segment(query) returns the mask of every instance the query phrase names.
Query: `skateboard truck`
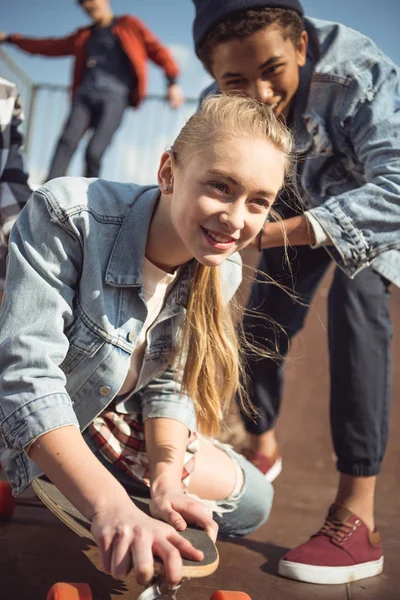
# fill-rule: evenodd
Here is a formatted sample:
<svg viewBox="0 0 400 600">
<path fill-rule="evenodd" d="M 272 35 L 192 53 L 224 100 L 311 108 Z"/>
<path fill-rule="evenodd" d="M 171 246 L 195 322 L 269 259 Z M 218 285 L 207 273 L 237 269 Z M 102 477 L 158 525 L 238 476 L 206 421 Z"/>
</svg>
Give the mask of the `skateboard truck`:
<svg viewBox="0 0 400 600">
<path fill-rule="evenodd" d="M 171 587 L 166 584 L 162 575 L 159 575 L 154 577 L 146 589 L 138 596 L 137 600 L 177 600 L 176 594 L 184 580 L 183 578 L 180 583 L 172 587 Z"/>
</svg>

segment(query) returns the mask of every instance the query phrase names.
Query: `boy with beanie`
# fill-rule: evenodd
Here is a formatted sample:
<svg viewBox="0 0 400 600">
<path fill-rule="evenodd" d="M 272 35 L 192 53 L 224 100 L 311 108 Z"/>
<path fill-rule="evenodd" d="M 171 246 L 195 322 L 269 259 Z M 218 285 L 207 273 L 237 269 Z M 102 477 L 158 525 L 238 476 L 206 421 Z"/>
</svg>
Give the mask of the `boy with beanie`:
<svg viewBox="0 0 400 600">
<path fill-rule="evenodd" d="M 390 284 L 400 285 L 400 71 L 369 38 L 343 25 L 304 17 L 303 8 L 297 0 L 193 0 L 197 11 L 193 29 L 196 53 L 216 81 L 206 92 L 242 92 L 271 106 L 278 118 L 286 120 L 296 139 L 298 192 L 279 198 L 277 208 L 281 223 L 269 219 L 255 245 L 262 251 L 259 269 L 295 291 L 301 302 L 294 300 L 279 287 L 254 283 L 249 304 L 283 327 L 283 331 L 269 328 L 264 321 L 251 315 L 245 316 L 245 329 L 260 343 L 275 351 L 277 344 L 282 360 L 249 360 L 248 374 L 252 384 L 252 400 L 260 413 L 256 421 L 242 415 L 250 438 L 249 456 L 271 481 L 282 468 L 274 428 L 280 405 L 284 360 L 291 338 L 302 328 L 311 299 L 328 266 L 334 261 L 336 268 L 328 299 L 328 328 L 331 387 L 331 429 L 340 477 L 338 491 L 322 528 L 301 546 L 287 553 L 279 563 L 279 574 L 295 579 L 319 584 L 344 583 L 380 574 L 384 565 L 380 536 L 374 521 L 374 491 L 387 443 L 390 405 L 390 351 L 392 330 L 389 312 Z M 289 244 L 289 261 L 284 260 L 286 239 Z"/>
<path fill-rule="evenodd" d="M 167 94 L 170 105 L 175 109 L 183 102 L 183 94 L 177 83 L 179 68 L 168 50 L 140 20 L 130 15 L 114 16 L 108 0 L 76 0 L 92 21 L 91 25 L 80 29 L 65 38 L 33 39 L 16 34 L 8 35 L 0 31 L 0 42 L 9 42 L 27 52 L 51 57 L 73 55 L 75 59 L 72 86 L 72 104 L 70 113 L 54 154 L 47 179 L 64 176 L 80 140 L 89 128 L 93 131 L 85 153 L 86 168 L 85 177 L 98 177 L 103 156 L 121 122 L 125 109 L 130 105 L 137 108 L 145 96 L 147 84 L 147 59 L 151 60 L 164 70 L 167 82 Z"/>
</svg>

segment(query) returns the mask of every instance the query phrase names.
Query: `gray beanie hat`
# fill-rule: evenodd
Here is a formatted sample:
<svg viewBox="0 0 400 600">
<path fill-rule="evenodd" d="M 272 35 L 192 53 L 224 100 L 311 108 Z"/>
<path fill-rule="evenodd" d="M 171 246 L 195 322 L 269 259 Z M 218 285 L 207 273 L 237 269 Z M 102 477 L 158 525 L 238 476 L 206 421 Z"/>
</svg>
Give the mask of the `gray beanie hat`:
<svg viewBox="0 0 400 600">
<path fill-rule="evenodd" d="M 302 18 L 304 14 L 303 7 L 298 0 L 193 0 L 195 6 L 196 14 L 193 26 L 193 33 L 196 55 L 206 36 L 214 27 L 235 13 L 252 9 L 263 8 L 280 8 L 296 11 Z"/>
</svg>

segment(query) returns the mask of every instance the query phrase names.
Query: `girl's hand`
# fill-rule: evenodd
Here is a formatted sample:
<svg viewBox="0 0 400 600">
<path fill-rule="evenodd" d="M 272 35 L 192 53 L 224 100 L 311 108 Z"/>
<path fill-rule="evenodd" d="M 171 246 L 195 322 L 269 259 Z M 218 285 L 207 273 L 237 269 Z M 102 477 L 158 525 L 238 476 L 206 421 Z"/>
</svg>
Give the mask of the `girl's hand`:
<svg viewBox="0 0 400 600">
<path fill-rule="evenodd" d="M 195 525 L 206 530 L 211 539 L 215 542 L 218 531 L 218 526 L 212 517 L 212 511 L 202 503 L 191 498 L 182 492 L 174 490 L 161 492 L 154 494 L 150 503 L 150 511 L 153 516 L 166 522 L 173 526 L 176 530 L 181 531 L 185 530 L 188 524 Z"/>
<path fill-rule="evenodd" d="M 110 505 L 95 514 L 92 519 L 91 531 L 93 535 L 100 552 L 101 564 L 104 571 L 117 579 L 123 578 L 133 567 L 137 583 L 143 585 L 149 583 L 154 574 L 154 556 L 158 556 L 164 563 L 166 582 L 170 585 L 177 585 L 182 578 L 182 558 L 198 561 L 203 560 L 203 553 L 196 549 L 175 530 L 169 525 L 146 515 L 135 506 L 129 498 L 125 504 L 120 502 L 115 505 Z"/>
</svg>

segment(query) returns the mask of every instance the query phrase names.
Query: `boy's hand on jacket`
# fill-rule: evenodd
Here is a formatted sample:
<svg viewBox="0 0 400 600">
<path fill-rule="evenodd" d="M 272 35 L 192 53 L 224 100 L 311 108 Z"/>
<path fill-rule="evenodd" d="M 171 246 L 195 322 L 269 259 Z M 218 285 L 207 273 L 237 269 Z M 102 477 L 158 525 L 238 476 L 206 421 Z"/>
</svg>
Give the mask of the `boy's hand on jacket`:
<svg viewBox="0 0 400 600">
<path fill-rule="evenodd" d="M 168 524 L 148 516 L 137 508 L 129 498 L 124 504 L 120 500 L 114 505 L 108 504 L 107 508 L 95 513 L 92 519 L 91 531 L 93 535 L 100 552 L 101 564 L 105 572 L 110 574 L 117 579 L 122 578 L 134 567 L 137 584 L 144 585 L 149 583 L 154 574 L 154 556 L 158 556 L 164 563 L 167 584 L 172 585 L 178 584 L 182 577 L 182 558 L 198 561 L 203 560 L 203 553 L 193 547 L 191 543 L 183 538 L 175 529 Z"/>
<path fill-rule="evenodd" d="M 9 36 L 6 32 L 0 31 L 0 43 L 2 43 L 6 42 Z"/>
<path fill-rule="evenodd" d="M 207 506 L 185 494 L 179 490 L 177 491 L 166 491 L 153 496 L 150 505 L 150 511 L 153 516 L 167 522 L 179 531 L 185 530 L 188 524 L 204 528 L 215 543 L 218 531 L 218 526 L 212 517 L 212 512 Z"/>
</svg>

